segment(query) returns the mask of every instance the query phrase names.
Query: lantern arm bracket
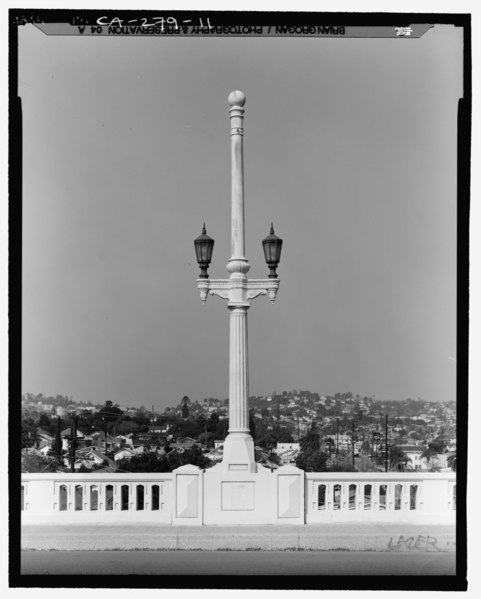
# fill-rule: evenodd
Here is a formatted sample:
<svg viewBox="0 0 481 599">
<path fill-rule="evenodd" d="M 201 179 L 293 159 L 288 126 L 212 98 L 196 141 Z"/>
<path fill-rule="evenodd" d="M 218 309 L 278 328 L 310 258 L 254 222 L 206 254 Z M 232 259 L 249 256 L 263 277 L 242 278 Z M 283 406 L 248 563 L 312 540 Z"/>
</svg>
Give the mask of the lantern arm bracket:
<svg viewBox="0 0 481 599">
<path fill-rule="evenodd" d="M 248 280 L 247 287 L 247 299 L 252 299 L 261 295 L 268 295 L 272 304 L 275 301 L 279 287 L 280 282 L 279 279 L 272 279 L 252 279 Z"/>
<path fill-rule="evenodd" d="M 253 299 L 261 295 L 267 295 L 267 289 L 262 288 L 256 289 L 250 289 L 250 287 L 247 291 L 247 300 Z"/>
<path fill-rule="evenodd" d="M 278 278 L 260 279 L 217 279 L 199 278 L 197 281 L 197 287 L 200 293 L 201 300 L 205 305 L 208 295 L 214 295 L 224 299 L 229 300 L 230 304 L 248 305 L 248 301 L 262 295 L 268 295 L 271 302 L 275 301 L 280 282 Z"/>
<path fill-rule="evenodd" d="M 203 279 L 199 278 L 201 279 L 197 279 L 197 287 L 200 293 L 201 300 L 204 305 L 206 301 L 208 296 L 209 295 L 216 295 L 223 299 L 230 299 L 230 289 L 231 287 L 229 279 Z"/>
</svg>

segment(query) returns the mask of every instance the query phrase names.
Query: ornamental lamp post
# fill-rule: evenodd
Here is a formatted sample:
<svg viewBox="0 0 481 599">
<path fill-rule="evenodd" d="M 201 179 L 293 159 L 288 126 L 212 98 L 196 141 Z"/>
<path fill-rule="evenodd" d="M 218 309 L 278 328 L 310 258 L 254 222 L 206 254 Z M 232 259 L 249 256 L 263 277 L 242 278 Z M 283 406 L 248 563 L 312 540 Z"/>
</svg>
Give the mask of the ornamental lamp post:
<svg viewBox="0 0 481 599">
<path fill-rule="evenodd" d="M 245 95 L 242 91 L 233 91 L 228 98 L 229 105 L 231 137 L 231 255 L 226 267 L 230 275 L 228 279 L 210 279 L 206 272 L 211 260 L 214 241 L 206 234 L 205 223 L 201 234 L 194 242 L 197 260 L 201 269 L 197 284 L 202 303 L 206 302 L 208 295 L 215 295 L 227 301 L 230 325 L 229 366 L 229 429 L 224 445 L 223 461 L 219 466 L 222 470 L 257 472 L 254 454 L 254 443 L 249 430 L 248 409 L 248 358 L 247 311 L 250 306 L 250 300 L 262 295 L 267 295 L 273 304 L 280 284 L 276 269 L 280 259 L 282 240 L 276 236 L 272 224 L 270 233 L 262 242 L 266 261 L 270 271 L 267 279 L 248 279 L 247 274 L 251 267 L 245 255 L 243 156 L 243 127 Z"/>
</svg>

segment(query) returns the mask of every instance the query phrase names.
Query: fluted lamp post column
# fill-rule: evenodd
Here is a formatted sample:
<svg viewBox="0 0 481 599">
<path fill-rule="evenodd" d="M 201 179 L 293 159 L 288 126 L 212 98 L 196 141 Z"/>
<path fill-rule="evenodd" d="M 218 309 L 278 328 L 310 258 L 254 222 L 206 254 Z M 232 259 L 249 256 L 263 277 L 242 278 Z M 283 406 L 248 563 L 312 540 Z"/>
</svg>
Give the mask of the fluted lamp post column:
<svg viewBox="0 0 481 599">
<path fill-rule="evenodd" d="M 248 279 L 247 274 L 251 267 L 245 255 L 243 161 L 243 127 L 245 96 L 242 91 L 234 91 L 229 95 L 231 130 L 231 255 L 226 268 L 230 274 L 229 279 L 209 279 L 207 269 L 211 260 L 214 241 L 206 233 L 205 224 L 201 235 L 194 242 L 197 258 L 202 271 L 196 283 L 204 304 L 209 294 L 228 300 L 230 327 L 229 368 L 229 430 L 224 445 L 224 452 L 221 466 L 224 470 L 257 472 L 254 453 L 254 443 L 249 431 L 248 410 L 249 385 L 248 370 L 248 342 L 247 311 L 250 305 L 250 300 L 260 295 L 268 295 L 273 304 L 280 284 L 276 271 L 280 258 L 282 240 L 276 236 L 272 224 L 270 235 L 263 240 L 264 254 L 270 270 L 269 279 Z"/>
</svg>

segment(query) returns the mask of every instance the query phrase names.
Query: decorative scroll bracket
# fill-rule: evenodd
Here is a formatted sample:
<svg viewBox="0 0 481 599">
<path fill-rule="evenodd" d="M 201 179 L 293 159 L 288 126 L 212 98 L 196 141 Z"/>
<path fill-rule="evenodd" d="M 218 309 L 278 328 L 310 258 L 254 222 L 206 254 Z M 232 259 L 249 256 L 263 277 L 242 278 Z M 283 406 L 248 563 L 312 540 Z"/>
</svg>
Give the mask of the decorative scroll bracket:
<svg viewBox="0 0 481 599">
<path fill-rule="evenodd" d="M 235 278 L 229 279 L 197 279 L 197 285 L 202 303 L 205 304 L 208 295 L 214 295 L 224 299 L 228 300 L 230 305 L 248 305 L 249 300 L 253 299 L 261 295 L 268 295 L 271 303 L 274 303 L 280 283 L 278 279 L 250 279 L 245 278 L 241 279 Z"/>
</svg>

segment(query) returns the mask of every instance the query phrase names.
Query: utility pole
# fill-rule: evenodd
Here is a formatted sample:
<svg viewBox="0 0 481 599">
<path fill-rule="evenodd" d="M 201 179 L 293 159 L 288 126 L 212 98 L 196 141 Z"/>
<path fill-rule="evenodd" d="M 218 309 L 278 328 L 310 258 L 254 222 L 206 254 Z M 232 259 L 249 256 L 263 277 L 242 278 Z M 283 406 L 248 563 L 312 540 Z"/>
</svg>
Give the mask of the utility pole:
<svg viewBox="0 0 481 599">
<path fill-rule="evenodd" d="M 69 454 L 70 468 L 71 472 L 74 472 L 75 457 L 76 457 L 77 432 L 78 416 L 73 416 L 72 421 L 71 427 L 70 442 L 70 456 Z"/>
<path fill-rule="evenodd" d="M 337 418 L 336 421 L 336 457 L 338 456 L 339 452 L 339 418 Z"/>
<path fill-rule="evenodd" d="M 102 420 L 104 421 L 105 425 L 104 433 L 105 449 L 105 455 L 107 455 L 108 447 L 108 423 L 107 418 L 103 417 Z"/>
<path fill-rule="evenodd" d="M 355 466 L 355 423 L 353 420 L 352 425 L 352 463 L 353 469 Z"/>
<path fill-rule="evenodd" d="M 388 472 L 388 416 L 386 413 L 385 420 L 385 472 Z"/>
<path fill-rule="evenodd" d="M 62 463 L 62 450 L 61 429 L 61 420 L 59 416 L 57 419 L 57 429 L 56 433 L 55 444 L 56 458 L 59 465 Z"/>
</svg>

